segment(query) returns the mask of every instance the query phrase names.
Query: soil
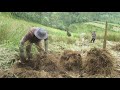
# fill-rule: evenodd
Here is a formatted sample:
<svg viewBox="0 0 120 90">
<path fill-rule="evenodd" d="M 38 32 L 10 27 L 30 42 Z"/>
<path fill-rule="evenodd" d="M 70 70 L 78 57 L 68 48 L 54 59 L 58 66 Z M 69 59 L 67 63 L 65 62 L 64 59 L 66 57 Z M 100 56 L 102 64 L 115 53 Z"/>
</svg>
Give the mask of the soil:
<svg viewBox="0 0 120 90">
<path fill-rule="evenodd" d="M 120 77 L 120 53 L 117 52 L 117 55 L 112 54 L 107 51 L 101 49 L 95 48 L 94 48 L 84 53 L 76 51 L 68 50 L 66 50 L 62 53 L 59 52 L 59 53 L 50 52 L 50 53 L 46 55 L 44 54 L 35 54 L 31 60 L 29 60 L 24 64 L 23 64 L 19 62 L 14 63 L 14 64 L 10 69 L 6 70 L 0 70 L 0 78 L 83 78 L 98 78 L 96 77 L 104 78 L 108 77 L 113 78 Z M 19 61 L 19 56 L 16 56 L 17 61 Z M 117 51 L 112 51 L 115 52 Z"/>
</svg>

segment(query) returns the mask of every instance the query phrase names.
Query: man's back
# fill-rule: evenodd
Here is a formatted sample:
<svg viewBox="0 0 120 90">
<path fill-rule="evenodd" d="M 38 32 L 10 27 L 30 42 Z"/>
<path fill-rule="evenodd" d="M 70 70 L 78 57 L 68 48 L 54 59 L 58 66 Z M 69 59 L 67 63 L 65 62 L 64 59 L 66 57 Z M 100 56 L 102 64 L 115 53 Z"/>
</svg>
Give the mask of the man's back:
<svg viewBox="0 0 120 90">
<path fill-rule="evenodd" d="M 35 37 L 34 33 L 36 29 L 35 28 L 31 28 L 33 29 L 29 29 L 31 30 L 23 37 L 22 42 L 30 41 L 31 43 L 35 43 L 40 41 L 40 39 L 39 39 L 36 37 Z"/>
</svg>

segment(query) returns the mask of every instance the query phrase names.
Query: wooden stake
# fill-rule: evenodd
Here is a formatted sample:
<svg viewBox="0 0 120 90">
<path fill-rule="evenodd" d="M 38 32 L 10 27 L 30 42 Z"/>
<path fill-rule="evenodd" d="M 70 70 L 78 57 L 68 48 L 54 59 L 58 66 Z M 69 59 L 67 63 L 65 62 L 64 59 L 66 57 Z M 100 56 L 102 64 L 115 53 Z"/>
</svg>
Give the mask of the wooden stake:
<svg viewBox="0 0 120 90">
<path fill-rule="evenodd" d="M 103 45 L 103 49 L 106 49 L 106 45 L 107 35 L 108 24 L 106 20 L 105 29 L 104 40 Z"/>
</svg>

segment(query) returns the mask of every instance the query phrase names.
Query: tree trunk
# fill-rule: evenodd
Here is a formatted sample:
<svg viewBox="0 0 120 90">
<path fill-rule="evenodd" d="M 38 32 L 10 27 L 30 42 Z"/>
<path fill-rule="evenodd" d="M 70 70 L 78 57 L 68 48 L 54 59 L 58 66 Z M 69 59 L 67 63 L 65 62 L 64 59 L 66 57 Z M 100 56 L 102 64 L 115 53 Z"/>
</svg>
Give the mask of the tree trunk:
<svg viewBox="0 0 120 90">
<path fill-rule="evenodd" d="M 106 49 L 106 45 L 107 35 L 108 24 L 106 20 L 105 30 L 104 39 L 103 45 L 103 49 Z"/>
</svg>

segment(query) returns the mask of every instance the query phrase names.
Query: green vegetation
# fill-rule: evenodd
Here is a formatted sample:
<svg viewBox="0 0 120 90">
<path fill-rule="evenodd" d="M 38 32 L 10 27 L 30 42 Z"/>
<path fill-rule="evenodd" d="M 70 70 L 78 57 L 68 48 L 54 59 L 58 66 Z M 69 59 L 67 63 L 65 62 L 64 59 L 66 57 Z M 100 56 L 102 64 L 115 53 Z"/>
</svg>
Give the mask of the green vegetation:
<svg viewBox="0 0 120 90">
<path fill-rule="evenodd" d="M 108 21 L 110 23 L 120 24 L 120 13 L 118 12 L 113 12 L 115 13 L 111 12 L 13 12 L 10 14 L 14 15 L 12 16 L 20 19 L 23 19 L 29 21 L 36 22 L 42 24 L 46 26 L 48 26 L 64 30 L 66 27 L 70 27 L 72 23 L 73 24 L 78 23 L 91 22 L 98 21 L 103 22 Z"/>
</svg>

